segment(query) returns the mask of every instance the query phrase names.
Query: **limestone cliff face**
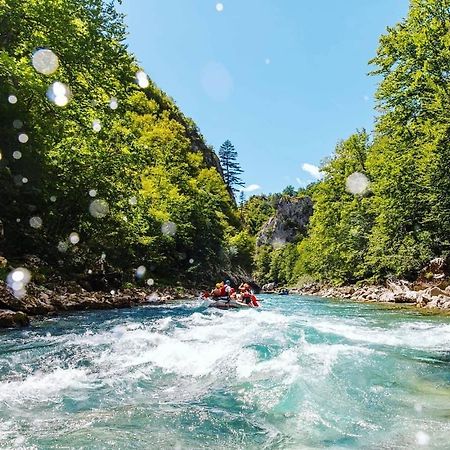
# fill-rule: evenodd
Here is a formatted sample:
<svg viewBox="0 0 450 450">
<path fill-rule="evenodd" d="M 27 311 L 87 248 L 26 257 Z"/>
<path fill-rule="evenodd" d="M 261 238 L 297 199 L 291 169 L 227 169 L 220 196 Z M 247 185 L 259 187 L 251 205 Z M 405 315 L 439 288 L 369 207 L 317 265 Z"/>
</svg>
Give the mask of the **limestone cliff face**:
<svg viewBox="0 0 450 450">
<path fill-rule="evenodd" d="M 313 203 L 310 197 L 305 197 L 301 198 L 281 198 L 277 206 L 277 210 L 275 215 L 271 217 L 261 229 L 257 237 L 257 246 L 267 245 L 271 245 L 275 246 L 280 245 L 294 241 L 297 235 L 305 232 L 311 216 L 313 212 Z"/>
</svg>

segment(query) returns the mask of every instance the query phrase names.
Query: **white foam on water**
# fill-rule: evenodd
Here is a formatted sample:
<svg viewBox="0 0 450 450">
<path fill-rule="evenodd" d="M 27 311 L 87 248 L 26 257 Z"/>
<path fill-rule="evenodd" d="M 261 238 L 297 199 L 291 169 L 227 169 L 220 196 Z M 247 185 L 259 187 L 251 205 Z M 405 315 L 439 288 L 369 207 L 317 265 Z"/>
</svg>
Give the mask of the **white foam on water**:
<svg viewBox="0 0 450 450">
<path fill-rule="evenodd" d="M 438 324 L 434 325 L 421 322 L 414 322 L 404 323 L 396 328 L 385 328 L 370 326 L 362 326 L 354 321 L 341 319 L 332 321 L 328 320 L 315 321 L 309 320 L 309 325 L 321 333 L 328 333 L 343 337 L 349 340 L 370 344 L 377 344 L 398 347 L 406 347 L 411 349 L 447 351 L 450 347 L 450 324 Z"/>
<path fill-rule="evenodd" d="M 189 416 L 192 404 L 204 404 L 211 395 L 226 393 L 253 410 L 262 430 L 268 428 L 284 436 L 309 436 L 312 442 L 320 442 L 321 432 L 333 439 L 352 430 L 346 417 L 347 411 L 356 411 L 357 428 L 372 432 L 380 429 L 366 414 L 364 399 L 353 398 L 354 390 L 347 390 L 351 381 L 348 376 L 352 367 L 361 374 L 373 369 L 371 355 L 381 353 L 371 343 L 412 348 L 441 349 L 448 344 L 450 325 L 416 321 L 397 324 L 397 328 L 374 327 L 375 322 L 351 318 L 336 319 L 268 309 L 261 310 L 222 311 L 218 310 L 190 311 L 188 316 L 173 314 L 159 318 L 115 319 L 103 323 L 100 331 L 88 330 L 82 334 L 46 335 L 33 334 L 26 339 L 32 339 L 38 348 L 42 342 L 52 345 L 43 347 L 38 362 L 46 361 L 57 366 L 44 371 L 31 372 L 32 356 L 27 355 L 28 370 L 16 375 L 17 360 L 0 385 L 0 406 L 27 406 L 27 414 L 39 416 L 40 405 L 60 403 L 63 398 L 86 399 L 92 394 L 102 395 L 102 410 L 96 411 L 97 402 L 89 413 L 93 419 L 108 411 L 112 424 L 125 404 L 132 412 L 134 405 L 146 405 L 157 420 L 167 421 L 183 415 Z M 367 389 L 367 395 L 383 397 L 383 387 Z M 218 405 L 218 411 L 228 415 L 227 406 Z M 63 361 L 67 350 L 70 354 L 70 361 Z M 59 413 L 55 407 L 51 407 L 56 417 Z M 270 421 L 281 417 L 281 423 Z M 106 391 L 97 394 L 98 387 Z M 347 339 L 336 339 L 329 334 Z"/>
<path fill-rule="evenodd" d="M 0 402 L 4 402 L 9 404 L 16 403 L 49 401 L 60 395 L 64 390 L 82 390 L 88 387 L 89 383 L 89 378 L 85 370 L 70 368 L 68 369 L 58 368 L 50 372 L 44 372 L 38 371 L 28 376 L 21 380 L 3 381 L 0 385 Z"/>
</svg>

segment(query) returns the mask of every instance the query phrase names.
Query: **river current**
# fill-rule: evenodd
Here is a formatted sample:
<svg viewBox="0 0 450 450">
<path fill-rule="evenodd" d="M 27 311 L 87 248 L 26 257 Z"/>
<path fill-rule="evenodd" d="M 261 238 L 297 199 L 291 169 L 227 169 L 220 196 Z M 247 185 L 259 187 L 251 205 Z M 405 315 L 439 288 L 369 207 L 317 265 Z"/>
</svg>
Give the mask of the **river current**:
<svg viewBox="0 0 450 450">
<path fill-rule="evenodd" d="M 450 321 L 449 317 L 423 316 L 412 310 L 393 310 L 370 304 L 360 304 L 296 296 L 264 296 L 260 310 L 221 311 L 206 308 L 200 301 L 124 310 L 75 313 L 36 321 L 30 329 L 0 332 L 0 449 L 343 449 L 358 448 L 373 449 L 450 448 Z"/>
</svg>

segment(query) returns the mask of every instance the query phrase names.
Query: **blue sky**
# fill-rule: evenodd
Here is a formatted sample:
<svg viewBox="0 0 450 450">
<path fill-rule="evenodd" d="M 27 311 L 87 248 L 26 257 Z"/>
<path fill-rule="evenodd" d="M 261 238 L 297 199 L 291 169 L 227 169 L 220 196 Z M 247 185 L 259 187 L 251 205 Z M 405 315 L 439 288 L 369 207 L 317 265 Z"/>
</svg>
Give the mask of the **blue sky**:
<svg viewBox="0 0 450 450">
<path fill-rule="evenodd" d="M 372 129 L 374 114 L 373 96 L 377 80 L 366 75 L 370 69 L 368 62 L 375 54 L 380 34 L 407 15 L 408 0 L 308 0 L 130 0 L 124 0 L 120 10 L 125 13 L 129 32 L 128 45 L 151 78 L 174 99 L 184 113 L 194 119 L 208 143 L 217 150 L 226 139 L 230 139 L 237 149 L 249 192 L 278 192 L 290 183 L 297 187 L 314 179 L 315 166 L 332 153 L 337 142 L 360 128 Z"/>
</svg>

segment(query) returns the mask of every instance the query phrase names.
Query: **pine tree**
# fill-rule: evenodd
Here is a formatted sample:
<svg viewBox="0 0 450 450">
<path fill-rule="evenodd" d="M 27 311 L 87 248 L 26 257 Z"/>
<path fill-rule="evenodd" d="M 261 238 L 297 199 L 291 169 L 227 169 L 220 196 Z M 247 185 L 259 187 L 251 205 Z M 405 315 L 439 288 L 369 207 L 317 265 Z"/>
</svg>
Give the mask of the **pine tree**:
<svg viewBox="0 0 450 450">
<path fill-rule="evenodd" d="M 234 193 L 238 191 L 237 186 L 245 186 L 239 175 L 244 172 L 237 161 L 237 152 L 232 144 L 228 139 L 221 146 L 219 152 L 219 156 L 224 175 L 224 180 L 230 190 Z"/>
</svg>

